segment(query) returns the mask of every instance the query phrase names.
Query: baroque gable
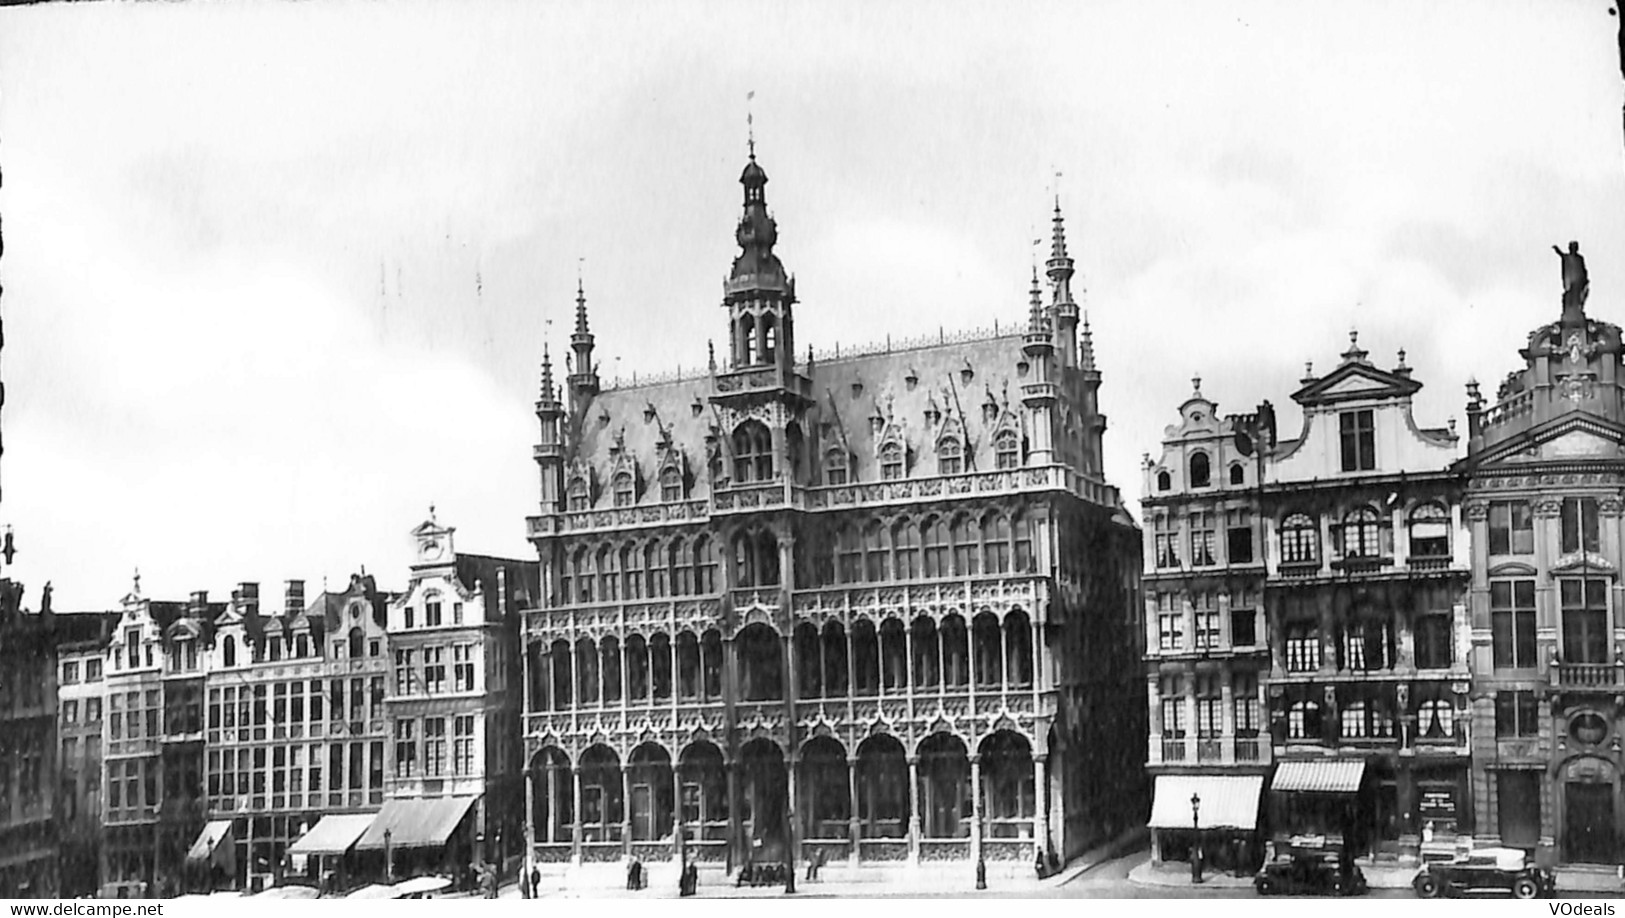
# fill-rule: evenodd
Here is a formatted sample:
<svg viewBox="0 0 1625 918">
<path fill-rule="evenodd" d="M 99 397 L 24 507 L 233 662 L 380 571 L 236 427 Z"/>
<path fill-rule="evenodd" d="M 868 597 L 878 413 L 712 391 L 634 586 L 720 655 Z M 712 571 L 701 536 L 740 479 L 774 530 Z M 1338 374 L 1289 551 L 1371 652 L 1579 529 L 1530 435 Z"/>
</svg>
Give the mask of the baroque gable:
<svg viewBox="0 0 1625 918">
<path fill-rule="evenodd" d="M 1625 428 L 1603 418 L 1582 411 L 1568 414 L 1526 431 L 1497 445 L 1471 460 L 1474 471 L 1486 470 L 1494 467 L 1557 461 L 1618 460 L 1625 457 Z"/>
</svg>

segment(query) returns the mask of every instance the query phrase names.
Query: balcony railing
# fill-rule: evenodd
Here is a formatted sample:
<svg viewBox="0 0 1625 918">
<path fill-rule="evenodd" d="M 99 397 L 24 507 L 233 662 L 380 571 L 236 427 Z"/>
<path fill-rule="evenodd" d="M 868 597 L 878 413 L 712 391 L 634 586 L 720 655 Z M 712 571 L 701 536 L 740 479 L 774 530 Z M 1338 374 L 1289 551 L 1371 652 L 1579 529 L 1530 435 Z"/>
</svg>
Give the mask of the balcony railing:
<svg viewBox="0 0 1625 918">
<path fill-rule="evenodd" d="M 1197 760 L 1201 762 L 1216 762 L 1222 760 L 1222 743 L 1216 739 L 1199 739 L 1197 746 Z"/>
<path fill-rule="evenodd" d="M 1625 684 L 1625 665 L 1618 664 L 1570 663 L 1559 663 L 1553 668 L 1552 677 L 1554 686 L 1567 688 L 1612 690 Z"/>
<path fill-rule="evenodd" d="M 1254 762 L 1260 759 L 1260 745 L 1257 737 L 1239 738 L 1234 740 L 1235 760 L 1239 762 Z"/>
<path fill-rule="evenodd" d="M 1163 739 L 1162 744 L 1162 758 L 1164 762 L 1181 762 L 1186 760 L 1186 747 L 1184 739 Z"/>
</svg>

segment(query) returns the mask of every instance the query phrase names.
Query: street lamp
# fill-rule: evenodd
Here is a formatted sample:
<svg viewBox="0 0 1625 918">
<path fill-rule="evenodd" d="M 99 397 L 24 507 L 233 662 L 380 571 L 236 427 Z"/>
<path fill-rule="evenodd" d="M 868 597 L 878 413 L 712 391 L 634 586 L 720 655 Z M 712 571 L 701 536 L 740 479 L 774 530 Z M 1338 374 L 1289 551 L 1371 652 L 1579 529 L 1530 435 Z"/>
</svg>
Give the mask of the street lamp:
<svg viewBox="0 0 1625 918">
<path fill-rule="evenodd" d="M 1204 883 L 1199 816 L 1201 801 L 1199 794 L 1193 792 L 1191 799 L 1193 826 L 1193 841 L 1191 853 L 1192 884 Z"/>
</svg>

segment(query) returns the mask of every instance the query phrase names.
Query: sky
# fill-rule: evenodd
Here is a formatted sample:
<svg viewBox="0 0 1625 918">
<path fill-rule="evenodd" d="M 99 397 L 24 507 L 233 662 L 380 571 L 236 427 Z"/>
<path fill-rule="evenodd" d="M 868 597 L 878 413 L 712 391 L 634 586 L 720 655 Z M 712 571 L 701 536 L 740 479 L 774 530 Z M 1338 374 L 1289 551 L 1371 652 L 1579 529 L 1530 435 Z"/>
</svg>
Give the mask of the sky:
<svg viewBox="0 0 1625 918">
<path fill-rule="evenodd" d="M 1607 0 L 1384 2 L 803 3 L 796 2 L 233 2 L 54 4 L 0 10 L 0 217 L 4 222 L 0 522 L 13 527 L 28 607 L 50 580 L 57 610 L 114 609 L 139 567 L 144 594 L 168 599 L 254 580 L 272 597 L 289 578 L 341 586 L 363 566 L 387 588 L 405 585 L 413 529 L 434 508 L 463 551 L 531 558 L 523 518 L 538 511 L 534 408 L 544 339 L 562 357 L 580 271 L 604 377 L 699 366 L 725 326 L 720 284 L 732 260 L 749 108 L 785 263 L 798 276 L 797 343 L 821 348 L 1024 320 L 1031 262 L 1058 192 L 1102 371 L 1108 477 L 1137 502 L 1142 453 L 1154 453 L 1196 377 L 1222 413 L 1274 402 L 1287 437 L 1299 423 L 1289 398 L 1310 360 L 1319 374 L 1334 367 L 1353 327 L 1378 365 L 1392 366 L 1401 347 L 1424 387 L 1415 404 L 1420 425 L 1464 424 L 1465 381 L 1476 375 L 1490 396 L 1532 328 L 1557 318 L 1562 288 L 1553 244 L 1579 240 L 1590 261 L 1590 315 L 1625 324 L 1625 151 L 1616 19 Z"/>
</svg>

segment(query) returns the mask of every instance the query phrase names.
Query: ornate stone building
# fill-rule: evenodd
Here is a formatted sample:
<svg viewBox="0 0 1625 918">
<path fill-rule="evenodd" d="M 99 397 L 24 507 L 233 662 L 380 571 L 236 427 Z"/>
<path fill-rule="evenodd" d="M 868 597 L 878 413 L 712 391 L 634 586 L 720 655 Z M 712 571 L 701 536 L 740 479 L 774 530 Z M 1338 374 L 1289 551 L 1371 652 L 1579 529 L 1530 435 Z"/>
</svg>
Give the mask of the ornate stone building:
<svg viewBox="0 0 1625 918">
<path fill-rule="evenodd" d="M 542 601 L 525 616 L 527 807 L 534 859 L 547 864 L 688 858 L 731 865 L 824 856 L 850 866 L 986 861 L 1025 871 L 1043 851 L 1067 856 L 1144 818 L 1141 751 L 1146 746 L 1138 621 L 1139 533 L 1102 471 L 1101 377 L 1071 287 L 1074 271 L 1057 206 L 1046 304 L 1035 271 L 1027 322 L 1018 328 L 797 359 L 796 284 L 774 252 L 778 228 L 765 203 L 766 175 L 753 156 L 741 176 L 745 202 L 722 302 L 728 336 L 704 373 L 604 388 L 597 374 L 585 299 L 578 293 L 572 364 L 561 395 L 544 352 L 539 419 L 540 512 L 528 524 L 542 567 Z"/>
<path fill-rule="evenodd" d="M 45 597 L 40 613 L 20 609 L 23 586 L 7 578 L 0 581 L 0 898 L 50 898 L 59 895 L 59 855 L 56 820 L 57 719 L 56 624 Z"/>
<path fill-rule="evenodd" d="M 1505 376 L 1493 405 L 1485 406 L 1476 382 L 1469 385 L 1469 450 L 1464 464 L 1474 547 L 1471 599 L 1473 666 L 1474 803 L 1479 838 L 1532 849 L 1546 862 L 1620 864 L 1625 828 L 1625 802 L 1621 798 L 1621 739 L 1625 734 L 1625 630 L 1621 624 L 1625 535 L 1621 520 L 1625 482 L 1625 392 L 1620 327 L 1586 316 L 1587 277 L 1583 261 L 1573 245 L 1563 257 L 1565 290 L 1560 318 L 1533 329 L 1520 353 L 1524 365 Z"/>
</svg>

